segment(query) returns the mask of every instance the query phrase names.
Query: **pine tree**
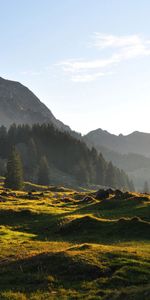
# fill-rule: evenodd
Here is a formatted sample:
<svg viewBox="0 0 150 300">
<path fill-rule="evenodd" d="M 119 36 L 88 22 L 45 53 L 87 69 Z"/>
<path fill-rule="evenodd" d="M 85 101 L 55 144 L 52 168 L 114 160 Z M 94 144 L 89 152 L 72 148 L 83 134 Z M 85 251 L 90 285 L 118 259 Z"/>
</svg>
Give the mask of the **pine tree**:
<svg viewBox="0 0 150 300">
<path fill-rule="evenodd" d="M 129 180 L 129 189 L 131 192 L 135 192 L 135 189 L 134 184 L 132 180 Z"/>
<path fill-rule="evenodd" d="M 116 187 L 116 176 L 115 169 L 112 163 L 110 162 L 109 162 L 106 170 L 105 181 L 105 185 L 108 186 L 112 187 Z"/>
<path fill-rule="evenodd" d="M 43 156 L 40 161 L 38 175 L 38 184 L 43 185 L 48 185 L 49 183 L 49 168 L 47 160 L 45 156 Z"/>
<path fill-rule="evenodd" d="M 145 193 L 149 193 L 149 186 L 147 181 L 144 182 L 144 187 L 143 192 Z"/>
<path fill-rule="evenodd" d="M 4 185 L 6 188 L 10 188 L 14 190 L 21 190 L 23 187 L 23 171 L 22 164 L 19 153 L 17 151 L 15 147 L 14 146 L 9 157 L 7 164 L 7 169 L 6 176 L 5 180 Z"/>
<path fill-rule="evenodd" d="M 0 129 L 0 157 L 3 158 L 7 158 L 8 154 L 8 150 L 9 146 L 8 148 L 7 137 L 7 129 L 3 126 L 1 126 Z"/>
<path fill-rule="evenodd" d="M 28 168 L 29 180 L 34 182 L 35 180 L 35 178 L 37 173 L 37 169 L 38 153 L 37 148 L 35 142 L 33 138 L 30 138 L 28 144 L 27 143 L 28 151 L 27 168 Z"/>
<path fill-rule="evenodd" d="M 83 159 L 82 161 L 81 161 L 76 165 L 75 170 L 75 175 L 78 182 L 78 184 L 85 185 L 89 183 L 89 176 L 87 168 L 85 163 Z"/>
<path fill-rule="evenodd" d="M 96 175 L 97 173 L 96 182 L 97 184 L 104 185 L 106 168 L 106 161 L 104 159 L 102 154 L 100 153 L 98 157 L 98 159 L 96 167 Z"/>
</svg>

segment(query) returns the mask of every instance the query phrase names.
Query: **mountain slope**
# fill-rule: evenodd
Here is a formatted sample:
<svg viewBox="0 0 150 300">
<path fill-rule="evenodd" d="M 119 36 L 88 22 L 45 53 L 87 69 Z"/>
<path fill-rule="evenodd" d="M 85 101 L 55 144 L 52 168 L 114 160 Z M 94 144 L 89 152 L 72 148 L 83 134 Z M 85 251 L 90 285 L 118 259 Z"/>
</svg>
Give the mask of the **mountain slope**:
<svg viewBox="0 0 150 300">
<path fill-rule="evenodd" d="M 35 124 L 32 126 L 20 126 L 12 125 L 7 132 L 4 127 L 0 127 L 0 157 L 3 164 L 3 169 L 0 165 L 0 175 L 6 175 L 6 162 L 10 156 L 12 147 L 15 145 L 20 154 L 23 165 L 24 177 L 26 181 L 31 181 L 36 183 L 39 182 L 39 162 L 41 163 L 44 157 L 48 166 L 49 180 L 51 184 L 62 184 L 74 186 L 99 185 L 108 186 L 133 190 L 134 188 L 127 175 L 122 171 L 116 168 L 111 164 L 106 162 L 102 156 L 103 155 L 98 155 L 95 149 L 89 150 L 85 143 L 73 137 L 68 133 L 58 130 L 49 124 Z"/>
<path fill-rule="evenodd" d="M 102 153 L 104 157 L 107 161 L 111 161 L 116 166 L 124 170 L 128 175 L 134 182 L 135 188 L 142 191 L 144 185 L 144 181 L 150 182 L 150 134 L 136 131 L 126 136 L 120 134 L 119 136 L 111 134 L 108 132 L 101 129 L 96 130 L 92 131 L 85 136 L 83 138 L 90 148 L 94 146 L 97 150 L 97 151 Z"/>
<path fill-rule="evenodd" d="M 136 131 L 126 136 L 121 134 L 117 136 L 101 129 L 97 129 L 88 133 L 88 134 L 84 136 L 84 139 L 89 145 L 93 145 L 97 149 L 102 146 L 114 151 L 122 154 L 135 153 L 150 157 L 150 134 Z"/>
<path fill-rule="evenodd" d="M 39 124 L 46 123 L 51 123 L 58 128 L 62 130 L 70 131 L 69 126 L 64 125 L 61 121 L 57 120 L 49 109 L 26 87 L 20 83 L 14 81 L 6 80 L 0 77 L 0 125 L 5 125 L 3 126 L 9 127 L 12 123 L 21 124 L 26 124 L 26 123 L 30 124 L 39 123 Z"/>
</svg>

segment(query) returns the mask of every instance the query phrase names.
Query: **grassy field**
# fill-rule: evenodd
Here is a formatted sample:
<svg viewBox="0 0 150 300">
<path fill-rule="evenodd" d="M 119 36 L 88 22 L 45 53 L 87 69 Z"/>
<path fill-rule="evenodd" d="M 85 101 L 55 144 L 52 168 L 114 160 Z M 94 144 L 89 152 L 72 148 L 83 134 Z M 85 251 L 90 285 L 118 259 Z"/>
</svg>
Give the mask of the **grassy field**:
<svg viewBox="0 0 150 300">
<path fill-rule="evenodd" d="M 36 191 L 32 193 L 4 190 L 1 181 L 0 192 L 0 299 L 25 300 L 72 299 L 131 300 L 150 300 L 150 199 L 149 195 L 131 194 L 125 193 L 120 197 L 113 193 L 106 199 L 95 199 L 95 195 L 91 191 L 79 192 L 62 188 L 47 188 L 25 184 L 28 189 L 34 188 Z"/>
</svg>

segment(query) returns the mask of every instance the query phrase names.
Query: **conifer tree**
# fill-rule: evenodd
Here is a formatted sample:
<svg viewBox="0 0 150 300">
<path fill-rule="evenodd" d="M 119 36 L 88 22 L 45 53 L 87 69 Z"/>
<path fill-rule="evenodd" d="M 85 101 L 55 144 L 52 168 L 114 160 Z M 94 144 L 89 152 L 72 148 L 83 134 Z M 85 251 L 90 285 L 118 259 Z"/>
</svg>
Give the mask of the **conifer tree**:
<svg viewBox="0 0 150 300">
<path fill-rule="evenodd" d="M 84 185 L 88 184 L 89 180 L 89 176 L 87 168 L 85 163 L 83 159 L 82 161 L 81 161 L 77 164 L 75 168 L 75 172 L 76 178 L 78 182 L 78 184 L 82 184 L 80 185 L 84 184 Z"/>
<path fill-rule="evenodd" d="M 38 184 L 43 185 L 48 185 L 49 183 L 49 168 L 47 160 L 45 156 L 43 156 L 40 161 L 38 175 Z"/>
<path fill-rule="evenodd" d="M 31 181 L 34 181 L 35 177 L 36 172 L 37 174 L 37 169 L 38 153 L 37 148 L 35 142 L 33 138 L 30 138 L 28 142 L 28 158 L 27 162 L 28 168 L 28 173 L 30 174 L 29 177 Z"/>
<path fill-rule="evenodd" d="M 23 187 L 23 171 L 22 164 L 20 156 L 15 147 L 14 146 L 10 154 L 7 164 L 7 169 L 6 176 L 5 180 L 4 185 L 6 188 L 10 188 L 14 190 L 21 190 Z"/>
<path fill-rule="evenodd" d="M 128 177 L 128 190 L 131 192 L 135 192 L 134 182 L 131 180 L 130 181 Z M 126 176 L 127 176 L 127 175 L 126 174 Z"/>
<path fill-rule="evenodd" d="M 149 193 L 149 186 L 147 181 L 144 182 L 144 187 L 143 192 L 145 193 Z"/>
<path fill-rule="evenodd" d="M 105 183 L 105 178 L 106 166 L 106 162 L 103 157 L 101 153 L 100 153 L 98 157 L 98 160 L 96 166 L 96 173 L 97 175 L 96 179 L 96 183 L 99 184 L 104 185 Z"/>
<path fill-rule="evenodd" d="M 115 169 L 112 163 L 110 162 L 109 161 L 107 168 L 105 178 L 105 185 L 112 187 L 116 187 L 116 178 Z"/>
</svg>

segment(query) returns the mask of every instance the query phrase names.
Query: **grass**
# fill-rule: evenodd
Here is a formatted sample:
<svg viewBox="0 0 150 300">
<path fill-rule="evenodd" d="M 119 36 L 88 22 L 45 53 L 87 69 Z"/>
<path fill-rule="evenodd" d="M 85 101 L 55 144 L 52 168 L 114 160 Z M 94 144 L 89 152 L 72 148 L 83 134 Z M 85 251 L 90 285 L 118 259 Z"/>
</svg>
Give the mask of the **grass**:
<svg viewBox="0 0 150 300">
<path fill-rule="evenodd" d="M 30 183 L 26 183 L 26 190 L 22 192 L 5 190 L 1 179 L 0 194 L 0 300 L 20 300 L 75 299 L 125 300 L 129 299 L 146 300 L 150 299 L 150 199 L 150 195 L 142 195 L 134 193 L 127 197 L 118 198 L 111 194 L 106 200 L 96 200 L 93 191 L 76 191 L 63 188 L 34 186 Z"/>
</svg>

